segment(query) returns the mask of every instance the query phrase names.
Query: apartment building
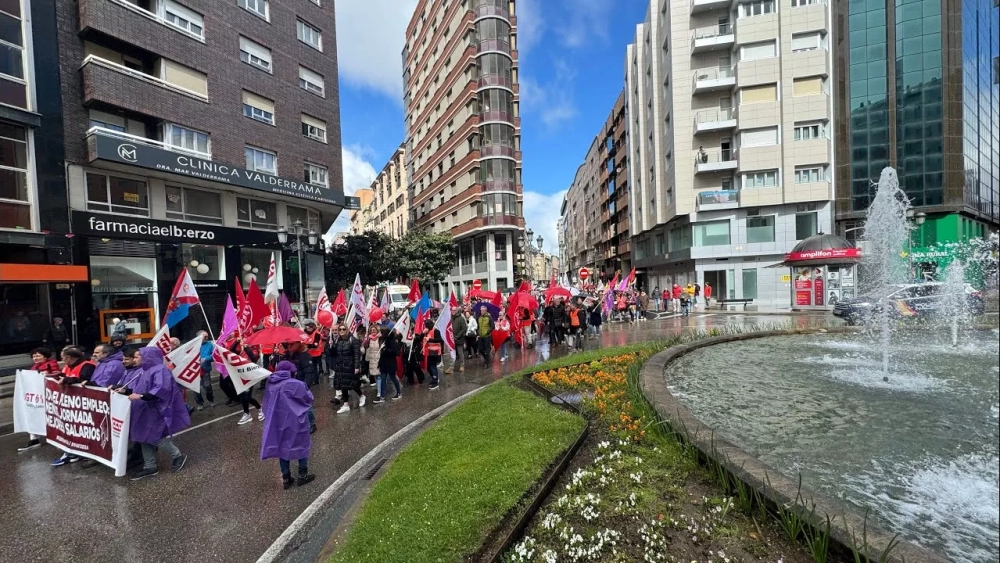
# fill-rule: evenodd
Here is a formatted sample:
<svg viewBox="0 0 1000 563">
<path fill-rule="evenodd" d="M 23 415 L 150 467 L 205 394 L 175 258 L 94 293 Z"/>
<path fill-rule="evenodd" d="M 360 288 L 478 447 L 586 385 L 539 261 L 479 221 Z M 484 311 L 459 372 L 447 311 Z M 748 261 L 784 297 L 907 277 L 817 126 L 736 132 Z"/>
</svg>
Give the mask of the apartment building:
<svg viewBox="0 0 1000 563">
<path fill-rule="evenodd" d="M 352 230 L 355 234 L 370 230 L 381 232 L 395 239 L 401 239 L 408 229 L 409 215 L 409 193 L 407 186 L 405 164 L 405 149 L 402 144 L 394 153 L 370 187 L 364 190 L 365 196 L 361 197 L 362 210 L 352 213 Z"/>
<path fill-rule="evenodd" d="M 719 298 L 750 298 L 761 307 L 788 307 L 790 298 L 788 273 L 767 266 L 779 263 L 796 242 L 819 232 L 830 232 L 832 226 L 833 152 L 830 138 L 832 53 L 829 45 L 830 9 L 824 0 L 754 0 L 742 3 L 725 0 L 653 0 L 626 51 L 625 70 L 628 125 L 630 208 L 632 219 L 632 259 L 643 287 L 710 282 Z"/>
<path fill-rule="evenodd" d="M 606 177 L 606 158 L 601 152 L 604 147 L 604 138 L 598 134 L 592 141 L 583 162 L 578 168 L 573 181 L 567 191 L 561 211 L 566 248 L 564 268 L 570 281 L 576 283 L 578 268 L 585 267 L 595 272 L 602 238 L 601 208 L 600 203 L 605 189 L 601 181 L 602 171 Z"/>
<path fill-rule="evenodd" d="M 918 212 L 926 213 L 926 220 L 913 233 L 911 256 L 925 256 L 932 265 L 938 261 L 932 248 L 936 243 L 954 242 L 979 237 L 1000 227 L 1000 57 L 1000 4 L 995 0 L 948 1 L 904 0 L 900 2 L 834 3 L 836 27 L 835 56 L 840 73 L 834 88 L 836 103 L 836 216 L 838 232 L 851 240 L 862 234 L 858 227 L 874 193 L 872 184 L 885 166 L 895 166 L 901 186 Z"/>
<path fill-rule="evenodd" d="M 624 89 L 617 99 L 598 136 L 600 141 L 599 158 L 604 165 L 599 167 L 598 175 L 600 226 L 597 244 L 596 271 L 592 274 L 598 279 L 612 279 L 616 271 L 628 272 L 631 267 L 631 235 L 629 209 L 628 156 L 626 129 L 625 94 Z"/>
<path fill-rule="evenodd" d="M 523 230 L 517 40 L 516 2 L 508 0 L 420 0 L 408 26 L 403 58 L 406 178 L 409 186 L 411 227 L 434 232 L 451 232 L 456 242 L 455 265 L 446 280 L 432 289 L 438 297 L 464 294 L 474 280 L 481 280 L 484 288 L 501 289 L 515 284 L 517 262 L 523 262 L 523 248 L 519 245 Z"/>
<path fill-rule="evenodd" d="M 68 195 L 77 264 L 89 266 L 90 281 L 75 294 L 81 319 L 91 316 L 104 340 L 112 316 L 126 319 L 135 337 L 151 337 L 157 329 L 175 280 L 183 269 L 189 270 L 211 323 L 217 327 L 235 277 L 245 286 L 265 284 L 272 254 L 276 256 L 278 282 L 293 303 L 314 301 L 324 283 L 324 251 L 321 237 L 345 206 L 357 208 L 355 200 L 343 196 L 333 0 L 83 0 L 55 3 Z M 183 334 L 199 327 L 199 314 L 178 330 Z M 279 244 L 279 232 L 288 232 L 289 244 Z M 296 241 L 305 249 L 299 262 Z"/>
</svg>

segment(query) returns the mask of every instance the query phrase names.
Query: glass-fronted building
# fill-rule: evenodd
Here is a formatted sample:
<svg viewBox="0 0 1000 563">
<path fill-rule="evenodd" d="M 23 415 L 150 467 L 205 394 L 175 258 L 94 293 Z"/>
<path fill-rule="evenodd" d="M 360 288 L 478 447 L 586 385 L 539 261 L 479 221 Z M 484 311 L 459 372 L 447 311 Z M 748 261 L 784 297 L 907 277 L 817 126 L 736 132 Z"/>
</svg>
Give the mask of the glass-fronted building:
<svg viewBox="0 0 1000 563">
<path fill-rule="evenodd" d="M 997 0 L 852 0 L 834 4 L 836 44 L 836 215 L 838 232 L 853 241 L 875 190 L 873 183 L 886 165 L 896 167 L 901 185 L 915 207 L 927 214 L 927 221 L 914 232 L 914 245 L 955 241 L 996 230 L 1000 224 L 1000 96 L 998 92 L 998 55 L 1000 51 L 1000 11 Z"/>
</svg>

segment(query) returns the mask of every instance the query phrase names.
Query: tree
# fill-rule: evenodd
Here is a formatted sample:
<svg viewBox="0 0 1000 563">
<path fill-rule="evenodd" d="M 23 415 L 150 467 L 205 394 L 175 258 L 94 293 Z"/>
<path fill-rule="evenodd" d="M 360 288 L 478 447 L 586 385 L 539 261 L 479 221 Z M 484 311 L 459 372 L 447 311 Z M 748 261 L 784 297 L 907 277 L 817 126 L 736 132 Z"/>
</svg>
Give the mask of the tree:
<svg viewBox="0 0 1000 563">
<path fill-rule="evenodd" d="M 410 231 L 398 243 L 396 257 L 396 262 L 405 277 L 418 279 L 423 283 L 435 283 L 444 279 L 455 265 L 455 243 L 450 233 L 443 233 L 431 234 L 418 231 Z"/>
<path fill-rule="evenodd" d="M 361 234 L 344 236 L 344 244 L 330 246 L 327 251 L 328 274 L 327 279 L 328 291 L 334 288 L 349 287 L 353 284 L 356 274 L 360 274 L 363 283 L 370 284 L 395 279 L 404 274 L 397 257 L 399 242 L 380 232 L 374 231 L 367 231 Z"/>
</svg>

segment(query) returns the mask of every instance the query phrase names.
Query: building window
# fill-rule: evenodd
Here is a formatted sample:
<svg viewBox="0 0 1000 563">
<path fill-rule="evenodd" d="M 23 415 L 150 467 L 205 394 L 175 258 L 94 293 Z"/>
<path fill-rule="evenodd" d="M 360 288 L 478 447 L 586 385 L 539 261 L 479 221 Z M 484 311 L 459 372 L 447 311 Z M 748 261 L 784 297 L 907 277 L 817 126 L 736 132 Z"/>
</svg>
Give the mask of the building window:
<svg viewBox="0 0 1000 563">
<path fill-rule="evenodd" d="M 743 295 L 743 299 L 757 299 L 758 295 L 757 287 L 758 283 L 757 273 L 756 269 L 742 269 Z"/>
<path fill-rule="evenodd" d="M 749 61 L 773 58 L 777 56 L 776 41 L 765 41 L 767 42 L 753 43 L 740 47 L 740 61 Z"/>
<path fill-rule="evenodd" d="M 86 176 L 87 192 L 87 209 L 93 211 L 100 211 L 149 217 L 148 189 L 145 182 L 133 179 L 87 172 Z"/>
<path fill-rule="evenodd" d="M 237 198 L 237 222 L 238 226 L 261 229 L 272 230 L 277 230 L 277 218 L 276 203 L 248 198 Z"/>
<path fill-rule="evenodd" d="M 779 181 L 778 170 L 767 170 L 765 171 L 752 172 L 741 175 L 742 185 L 743 189 L 774 187 L 779 186 Z"/>
<path fill-rule="evenodd" d="M 474 249 L 475 263 L 480 264 L 484 264 L 488 261 L 487 244 L 487 236 L 482 236 L 474 239 Z"/>
<path fill-rule="evenodd" d="M 20 81 L 24 81 L 24 54 L 22 28 L 22 21 L 20 17 L 20 1 L 1 3 L 4 11 L 0 11 L 0 74 Z M 12 5 L 8 9 L 8 3 Z"/>
<path fill-rule="evenodd" d="M 321 228 L 320 221 L 320 216 L 319 212 L 314 210 L 288 205 L 287 208 L 287 225 L 293 225 L 298 220 L 308 229 L 314 231 L 319 232 Z"/>
<path fill-rule="evenodd" d="M 796 168 L 794 174 L 794 182 L 797 184 L 815 183 L 825 181 L 825 176 L 823 167 L 803 167 L 801 168 Z"/>
<path fill-rule="evenodd" d="M 818 32 L 812 32 L 808 33 L 796 34 L 792 35 L 791 50 L 794 52 L 814 50 L 819 49 L 821 45 L 821 34 Z"/>
<path fill-rule="evenodd" d="M 756 0 L 748 3 L 743 3 L 739 5 L 739 17 L 742 18 L 757 16 L 775 12 L 775 4 L 774 0 Z"/>
<path fill-rule="evenodd" d="M 328 186 L 328 168 L 307 162 L 304 165 L 304 182 L 317 185 Z"/>
<path fill-rule="evenodd" d="M 321 97 L 325 97 L 325 83 L 322 75 L 300 66 L 299 69 L 299 84 L 302 89 Z"/>
<path fill-rule="evenodd" d="M 820 0 L 791 0 L 791 7 L 797 7 L 816 4 L 820 3 Z"/>
<path fill-rule="evenodd" d="M 730 222 L 726 220 L 709 222 L 698 223 L 692 224 L 693 232 L 693 247 L 700 247 L 726 245 L 730 245 Z"/>
<path fill-rule="evenodd" d="M 747 217 L 746 222 L 747 243 L 769 243 L 775 241 L 775 216 L 760 216 L 756 217 Z"/>
<path fill-rule="evenodd" d="M 27 171 L 28 164 L 27 141 L 27 133 L 25 128 L 0 122 L 0 228 L 32 230 L 32 213 Z"/>
<path fill-rule="evenodd" d="M 246 164 L 246 168 L 252 171 L 260 172 L 277 175 L 276 153 L 258 148 L 247 146 L 245 148 Z"/>
<path fill-rule="evenodd" d="M 796 240 L 803 240 L 818 233 L 818 216 L 817 212 L 811 212 L 796 214 Z"/>
<path fill-rule="evenodd" d="M 166 218 L 177 219 L 204 223 L 223 224 L 220 194 L 216 193 L 175 186 L 167 185 L 165 189 L 166 195 Z"/>
<path fill-rule="evenodd" d="M 171 25 L 189 34 L 199 38 L 204 38 L 204 23 L 202 15 L 188 8 L 170 0 L 164 0 L 162 7 L 162 16 L 164 20 Z"/>
<path fill-rule="evenodd" d="M 811 123 L 809 124 L 799 124 L 794 126 L 794 141 L 825 138 L 826 134 L 825 125 L 821 123 Z"/>
<path fill-rule="evenodd" d="M 752 103 L 773 102 L 777 101 L 777 84 L 766 85 L 744 88 L 740 90 L 742 104 Z"/>
<path fill-rule="evenodd" d="M 211 158 L 210 142 L 210 137 L 208 133 L 199 131 L 171 123 L 165 123 L 163 133 L 163 140 L 166 145 L 177 148 L 196 153 L 200 156 L 207 158 Z"/>
<path fill-rule="evenodd" d="M 744 130 L 740 132 L 740 148 L 764 146 L 772 146 L 778 144 L 778 128 L 775 126 L 762 128 Z"/>
<path fill-rule="evenodd" d="M 327 142 L 327 126 L 326 122 L 304 114 L 301 115 L 302 124 L 302 133 L 305 137 L 325 143 Z"/>
<path fill-rule="evenodd" d="M 322 35 L 320 30 L 315 28 L 301 20 L 297 20 L 297 36 L 299 40 L 316 49 L 317 50 L 322 51 Z"/>
<path fill-rule="evenodd" d="M 271 125 L 275 125 L 274 112 L 274 102 L 268 99 L 244 90 L 242 94 L 243 108 L 243 112 L 246 117 Z"/>
<path fill-rule="evenodd" d="M 239 5 L 243 8 L 265 20 L 269 20 L 269 9 L 268 0 L 237 0 Z"/>
<path fill-rule="evenodd" d="M 818 95 L 823 93 L 823 86 L 824 82 L 822 77 L 808 77 L 806 78 L 796 78 L 793 82 L 793 96 L 798 97 L 803 96 Z"/>
<path fill-rule="evenodd" d="M 240 58 L 243 62 L 261 69 L 272 74 L 272 58 L 270 49 L 251 40 L 244 37 L 240 36 L 239 40 L 240 44 Z"/>
</svg>

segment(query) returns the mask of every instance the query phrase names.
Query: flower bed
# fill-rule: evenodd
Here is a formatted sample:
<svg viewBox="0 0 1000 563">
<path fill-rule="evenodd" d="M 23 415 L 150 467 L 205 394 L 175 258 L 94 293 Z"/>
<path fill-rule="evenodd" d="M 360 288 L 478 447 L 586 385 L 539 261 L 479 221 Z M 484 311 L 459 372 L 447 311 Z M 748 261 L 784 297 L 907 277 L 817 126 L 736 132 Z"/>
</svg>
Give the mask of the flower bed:
<svg viewBox="0 0 1000 563">
<path fill-rule="evenodd" d="M 674 342 L 638 345 L 583 364 L 556 368 L 534 374 L 531 379 L 554 393 L 580 393 L 582 410 L 592 421 L 592 435 L 528 528 L 525 537 L 506 554 L 507 562 L 618 561 L 719 561 L 782 561 L 790 563 L 813 561 L 802 545 L 787 539 L 769 518 L 756 519 L 735 509 L 738 500 L 728 490 L 713 482 L 710 473 L 698 464 L 696 452 L 681 445 L 659 421 L 637 387 L 639 371 L 645 360 Z"/>
</svg>

